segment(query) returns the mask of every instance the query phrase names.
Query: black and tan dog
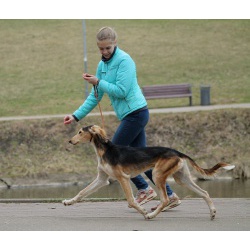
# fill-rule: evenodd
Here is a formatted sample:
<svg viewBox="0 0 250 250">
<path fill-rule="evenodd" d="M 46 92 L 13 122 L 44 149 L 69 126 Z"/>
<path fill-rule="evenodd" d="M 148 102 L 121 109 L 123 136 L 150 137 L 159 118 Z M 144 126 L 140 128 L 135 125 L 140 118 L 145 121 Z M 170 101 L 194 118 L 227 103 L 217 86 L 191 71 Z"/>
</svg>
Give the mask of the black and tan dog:
<svg viewBox="0 0 250 250">
<path fill-rule="evenodd" d="M 64 205 L 71 205 L 81 201 L 81 199 L 88 196 L 102 187 L 109 184 L 109 178 L 118 180 L 124 191 L 129 205 L 137 210 L 147 219 L 151 219 L 158 215 L 161 211 L 168 203 L 169 199 L 166 193 L 166 181 L 168 176 L 172 175 L 178 184 L 183 185 L 192 190 L 202 197 L 206 202 L 209 207 L 211 220 L 215 218 L 216 210 L 213 203 L 208 194 L 205 190 L 203 190 L 193 182 L 186 160 L 188 161 L 193 168 L 203 175 L 211 176 L 220 168 L 232 169 L 234 166 L 224 163 L 220 163 L 209 169 L 204 169 L 200 167 L 188 156 L 174 149 L 163 147 L 152 147 L 138 148 L 119 146 L 115 145 L 108 139 L 104 130 L 98 126 L 94 125 L 80 129 L 79 131 L 69 142 L 74 145 L 81 143 L 89 142 L 93 145 L 97 155 L 98 163 L 98 173 L 97 177 L 93 182 L 71 199 L 62 201 Z M 141 206 L 135 202 L 130 183 L 130 178 L 133 177 L 151 168 L 152 168 L 153 181 L 158 188 L 161 202 L 155 211 L 149 213 Z"/>
</svg>

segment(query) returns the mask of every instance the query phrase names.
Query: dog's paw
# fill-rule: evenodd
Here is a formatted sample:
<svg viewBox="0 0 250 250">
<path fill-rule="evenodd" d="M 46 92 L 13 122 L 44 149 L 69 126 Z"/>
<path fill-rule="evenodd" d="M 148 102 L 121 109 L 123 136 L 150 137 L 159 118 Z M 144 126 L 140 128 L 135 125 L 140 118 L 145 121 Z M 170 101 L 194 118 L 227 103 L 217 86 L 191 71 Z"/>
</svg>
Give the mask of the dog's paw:
<svg viewBox="0 0 250 250">
<path fill-rule="evenodd" d="M 216 213 L 216 209 L 212 209 L 210 212 L 210 217 L 212 221 L 215 217 Z"/>
<path fill-rule="evenodd" d="M 149 220 L 153 218 L 151 215 L 152 214 L 144 214 L 144 218 L 147 220 Z"/>
<path fill-rule="evenodd" d="M 66 206 L 73 205 L 74 203 L 75 202 L 71 199 L 72 200 L 63 200 L 62 203 Z"/>
</svg>

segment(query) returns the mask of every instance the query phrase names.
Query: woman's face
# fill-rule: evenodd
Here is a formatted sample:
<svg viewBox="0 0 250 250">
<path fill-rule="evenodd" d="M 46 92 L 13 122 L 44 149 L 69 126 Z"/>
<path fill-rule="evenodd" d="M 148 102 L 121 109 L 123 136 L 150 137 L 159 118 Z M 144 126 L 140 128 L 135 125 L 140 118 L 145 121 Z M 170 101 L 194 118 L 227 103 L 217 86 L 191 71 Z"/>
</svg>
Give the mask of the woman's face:
<svg viewBox="0 0 250 250">
<path fill-rule="evenodd" d="M 116 41 L 112 41 L 109 39 L 105 39 L 107 40 L 97 41 L 97 45 L 101 54 L 105 59 L 109 59 L 111 56 L 113 52 L 116 45 Z"/>
</svg>

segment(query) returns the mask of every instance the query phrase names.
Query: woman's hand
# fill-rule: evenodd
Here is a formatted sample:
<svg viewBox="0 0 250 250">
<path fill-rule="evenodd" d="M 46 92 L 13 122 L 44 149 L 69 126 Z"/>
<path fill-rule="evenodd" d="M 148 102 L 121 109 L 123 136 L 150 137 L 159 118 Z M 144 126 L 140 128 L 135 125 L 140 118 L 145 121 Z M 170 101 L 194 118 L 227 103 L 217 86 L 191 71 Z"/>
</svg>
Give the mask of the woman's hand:
<svg viewBox="0 0 250 250">
<path fill-rule="evenodd" d="M 64 118 L 64 124 L 66 125 L 71 123 L 76 120 L 74 118 L 72 115 L 71 115 L 66 115 Z"/>
<path fill-rule="evenodd" d="M 96 76 L 88 74 L 89 73 L 83 73 L 82 78 L 83 76 L 83 79 L 87 81 L 91 84 L 96 85 L 98 84 L 98 78 Z"/>
</svg>

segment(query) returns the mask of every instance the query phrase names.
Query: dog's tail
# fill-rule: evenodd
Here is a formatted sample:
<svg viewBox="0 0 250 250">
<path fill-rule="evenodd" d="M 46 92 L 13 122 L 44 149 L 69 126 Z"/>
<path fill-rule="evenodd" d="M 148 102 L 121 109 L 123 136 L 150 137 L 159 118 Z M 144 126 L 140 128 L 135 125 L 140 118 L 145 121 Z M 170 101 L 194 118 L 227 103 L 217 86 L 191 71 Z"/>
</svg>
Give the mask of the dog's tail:
<svg viewBox="0 0 250 250">
<path fill-rule="evenodd" d="M 221 162 L 212 167 L 213 168 L 205 169 L 201 168 L 192 158 L 184 154 L 182 154 L 181 158 L 186 159 L 187 159 L 192 166 L 193 168 L 194 166 L 195 170 L 203 175 L 209 176 L 213 176 L 217 171 L 218 169 L 222 168 L 226 170 L 231 170 L 235 168 L 235 165 L 228 164 L 223 162 Z"/>
</svg>

